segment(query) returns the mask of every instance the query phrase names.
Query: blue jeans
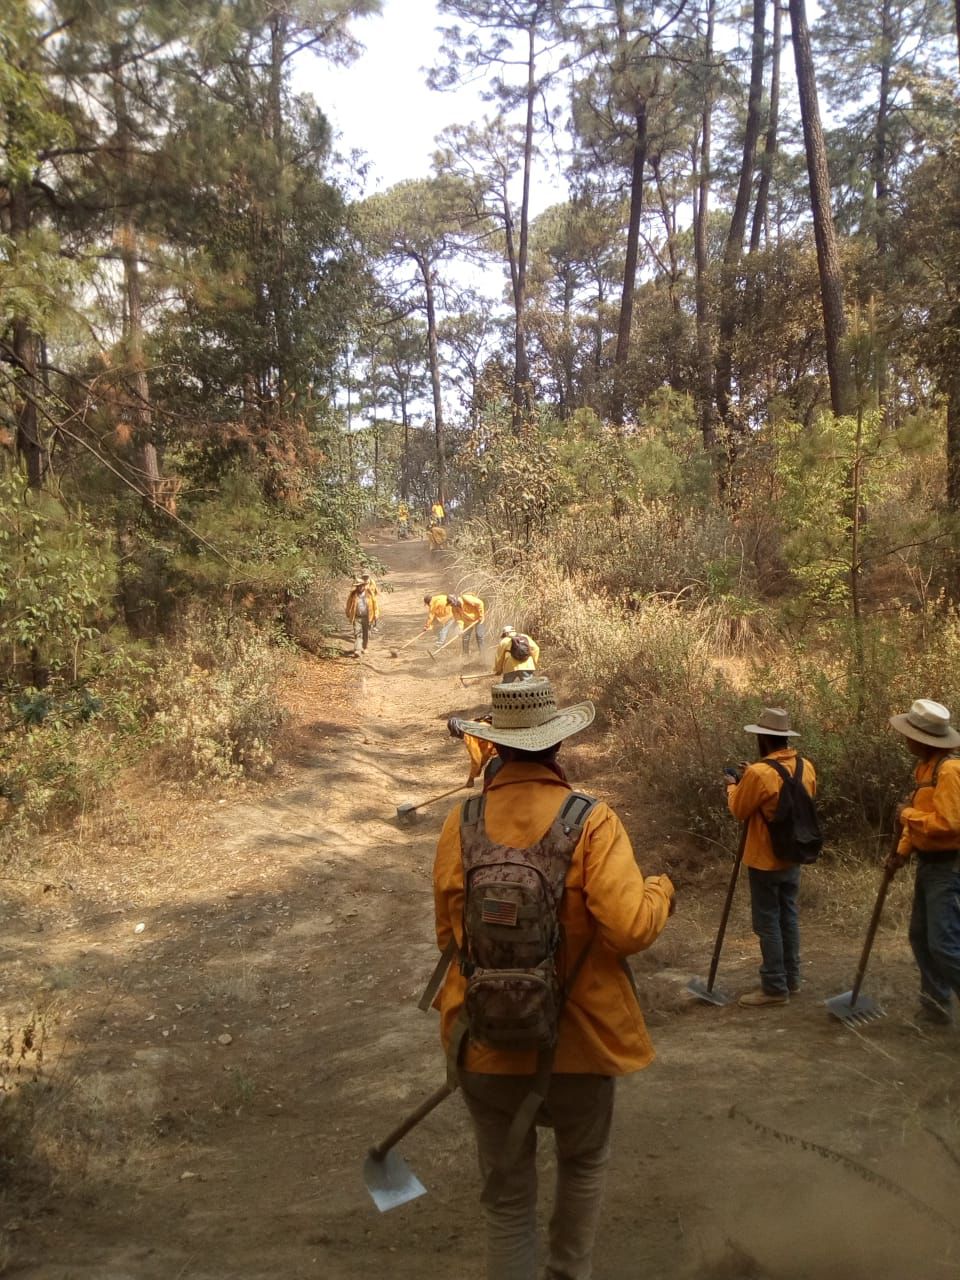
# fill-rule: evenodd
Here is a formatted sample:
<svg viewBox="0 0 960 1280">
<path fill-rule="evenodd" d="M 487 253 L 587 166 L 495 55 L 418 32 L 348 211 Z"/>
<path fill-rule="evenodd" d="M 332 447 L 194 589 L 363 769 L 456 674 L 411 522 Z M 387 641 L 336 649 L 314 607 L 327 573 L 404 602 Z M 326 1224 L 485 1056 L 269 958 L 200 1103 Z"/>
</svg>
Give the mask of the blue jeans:
<svg viewBox="0 0 960 1280">
<path fill-rule="evenodd" d="M 462 651 L 465 656 L 469 654 L 470 649 L 471 637 L 476 637 L 476 646 L 478 653 L 482 651 L 482 646 L 485 636 L 485 630 L 484 623 L 480 622 L 462 635 Z"/>
<path fill-rule="evenodd" d="M 909 940 L 920 971 L 922 994 L 945 1012 L 949 1011 L 951 990 L 960 997 L 960 873 L 955 862 L 921 862 L 917 866 L 913 904 L 909 930 Z"/>
<path fill-rule="evenodd" d="M 434 623 L 434 630 L 437 637 L 435 647 L 440 648 L 451 638 L 453 631 L 456 626 L 456 620 L 450 617 L 445 623 Z"/>
<path fill-rule="evenodd" d="M 797 903 L 801 869 L 797 867 L 773 871 L 760 870 L 750 867 L 748 871 L 751 894 L 752 927 L 760 942 L 762 963 L 759 971 L 763 990 L 768 994 L 782 995 L 799 986 L 799 933 Z"/>
</svg>

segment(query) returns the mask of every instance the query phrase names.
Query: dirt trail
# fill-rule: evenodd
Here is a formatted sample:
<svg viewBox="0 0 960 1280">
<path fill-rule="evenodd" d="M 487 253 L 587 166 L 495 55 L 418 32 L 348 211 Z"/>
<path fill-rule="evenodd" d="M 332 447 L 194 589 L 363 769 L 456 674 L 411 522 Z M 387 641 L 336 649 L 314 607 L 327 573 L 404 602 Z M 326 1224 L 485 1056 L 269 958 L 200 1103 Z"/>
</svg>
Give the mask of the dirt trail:
<svg viewBox="0 0 960 1280">
<path fill-rule="evenodd" d="M 418 542 L 376 548 L 389 567 L 384 621 L 343 702 L 342 664 L 305 664 L 296 702 L 309 709 L 291 729 L 294 759 L 283 784 L 254 799 L 205 803 L 185 816 L 183 848 L 167 849 L 134 830 L 116 866 L 81 866 L 67 907 L 53 894 L 4 908 L 3 1009 L 22 1019 L 40 983 L 57 1016 L 50 1038 L 63 1059 L 47 1071 L 76 1082 L 54 1116 L 61 1146 L 33 1197 L 0 1201 L 0 1273 L 47 1280 L 195 1280 L 456 1276 L 460 1280 L 483 1277 L 478 1186 L 465 1114 L 456 1096 L 412 1134 L 401 1148 L 430 1194 L 382 1217 L 366 1197 L 359 1172 L 364 1150 L 439 1082 L 442 1068 L 434 1016 L 418 1013 L 415 1002 L 435 957 L 429 868 L 446 801 L 405 829 L 393 817 L 396 804 L 456 785 L 465 775 L 465 753 L 444 731 L 445 716 L 480 705 L 460 684 L 457 645 L 432 663 L 420 642 L 393 661 L 387 653 L 421 626 L 423 591 L 445 586 L 444 569 Z M 925 1034 L 912 1024 L 913 976 L 896 918 L 882 935 L 870 989 L 888 999 L 892 1017 L 857 1034 L 829 1021 L 819 1001 L 849 986 L 859 944 L 834 929 L 829 874 L 809 875 L 804 904 L 807 989 L 785 1009 L 759 1012 L 692 1006 L 682 990 L 689 976 L 706 970 L 721 885 L 666 845 L 653 847 L 627 786 L 613 791 L 598 735 L 566 756 L 577 783 L 621 804 L 645 871 L 673 868 L 682 887 L 679 911 L 658 946 L 634 963 L 659 1056 L 653 1068 L 620 1086 L 615 1153 L 596 1265 L 597 1280 L 661 1277 L 924 1280 L 960 1272 L 960 1241 L 922 1209 L 817 1152 L 786 1144 L 730 1111 L 734 1104 L 756 1122 L 841 1151 L 954 1223 L 960 1183 L 960 1049 L 956 1033 Z M 720 984 L 735 991 L 752 985 L 757 957 L 741 895 L 728 938 Z"/>
</svg>

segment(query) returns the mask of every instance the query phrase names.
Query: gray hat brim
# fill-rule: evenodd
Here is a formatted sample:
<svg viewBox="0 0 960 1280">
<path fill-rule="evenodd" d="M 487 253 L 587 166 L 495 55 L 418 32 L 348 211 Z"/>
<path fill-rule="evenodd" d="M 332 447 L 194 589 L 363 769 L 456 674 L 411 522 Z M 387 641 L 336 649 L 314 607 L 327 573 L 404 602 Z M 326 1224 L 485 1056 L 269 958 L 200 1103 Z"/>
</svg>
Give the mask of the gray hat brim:
<svg viewBox="0 0 960 1280">
<path fill-rule="evenodd" d="M 945 750 L 950 750 L 960 745 L 960 733 L 950 725 L 945 733 L 940 735 L 931 734 L 919 729 L 910 722 L 907 714 L 898 714 L 890 717 L 889 723 L 896 731 L 907 737 L 926 745 Z"/>
<path fill-rule="evenodd" d="M 462 721 L 463 731 L 479 739 L 528 751 L 538 751 L 545 750 L 588 727 L 595 719 L 595 708 L 593 702 L 585 701 L 566 708 L 559 709 L 554 717 L 540 725 L 528 728 L 499 728 L 486 722 Z"/>
<path fill-rule="evenodd" d="M 778 737 L 791 738 L 801 736 L 798 732 L 791 730 L 784 730 L 780 731 L 755 724 L 744 726 L 744 730 L 749 733 L 770 737 Z"/>
</svg>

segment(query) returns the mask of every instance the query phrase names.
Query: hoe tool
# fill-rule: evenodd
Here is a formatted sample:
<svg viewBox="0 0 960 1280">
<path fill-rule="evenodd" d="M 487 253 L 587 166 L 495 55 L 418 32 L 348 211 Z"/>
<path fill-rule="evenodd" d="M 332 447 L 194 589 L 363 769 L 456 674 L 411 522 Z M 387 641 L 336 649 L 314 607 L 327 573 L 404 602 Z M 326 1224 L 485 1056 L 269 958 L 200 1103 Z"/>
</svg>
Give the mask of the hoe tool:
<svg viewBox="0 0 960 1280">
<path fill-rule="evenodd" d="M 400 653 L 417 640 L 426 633 L 423 629 L 414 636 L 409 639 L 397 648 L 393 648 L 389 650 L 390 656 L 394 658 L 398 657 Z"/>
<path fill-rule="evenodd" d="M 700 1000 L 715 1006 L 723 1006 L 729 1003 L 731 997 L 714 989 L 714 985 L 727 924 L 732 905 L 745 847 L 747 831 L 747 823 L 743 822 L 736 855 L 728 886 L 707 980 L 695 977 L 688 983 L 687 990 Z"/>
<path fill-rule="evenodd" d="M 391 1148 L 454 1091 L 445 1084 L 431 1094 L 420 1106 L 397 1126 L 381 1143 L 370 1148 L 363 1164 L 364 1182 L 377 1208 L 384 1212 L 425 1194 L 426 1188 L 412 1172 L 404 1159 Z"/>
<path fill-rule="evenodd" d="M 466 788 L 466 784 L 461 784 L 440 794 L 417 803 L 405 803 L 397 806 L 396 811 L 397 817 L 402 819 L 422 808 L 432 804 L 453 794 Z"/>
<path fill-rule="evenodd" d="M 851 990 L 832 997 L 824 1002 L 830 1014 L 848 1025 L 863 1025 L 886 1016 L 886 1011 L 871 997 L 861 995 L 861 987 L 889 888 L 896 871 L 885 867 L 879 890 L 867 932 L 854 983 Z M 894 836 L 893 852 L 899 842 L 900 833 L 899 827 Z"/>
</svg>

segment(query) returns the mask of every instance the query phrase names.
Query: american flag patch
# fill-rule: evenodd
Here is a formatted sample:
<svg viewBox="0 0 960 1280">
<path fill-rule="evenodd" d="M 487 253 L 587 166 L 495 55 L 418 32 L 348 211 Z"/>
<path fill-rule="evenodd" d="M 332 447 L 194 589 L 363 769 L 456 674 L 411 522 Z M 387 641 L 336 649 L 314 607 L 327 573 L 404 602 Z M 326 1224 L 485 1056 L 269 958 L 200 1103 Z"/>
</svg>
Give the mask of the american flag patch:
<svg viewBox="0 0 960 1280">
<path fill-rule="evenodd" d="M 484 898 L 481 907 L 481 919 L 484 924 L 511 926 L 516 926 L 517 922 L 518 908 L 515 902 L 490 898 Z"/>
</svg>

